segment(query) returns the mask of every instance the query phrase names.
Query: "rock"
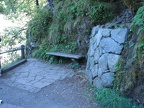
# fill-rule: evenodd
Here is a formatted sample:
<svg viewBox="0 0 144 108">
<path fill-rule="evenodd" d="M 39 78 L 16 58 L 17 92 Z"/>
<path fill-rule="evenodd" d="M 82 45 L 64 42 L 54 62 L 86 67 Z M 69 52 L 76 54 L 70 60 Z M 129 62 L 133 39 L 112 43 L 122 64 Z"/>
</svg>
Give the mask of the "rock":
<svg viewBox="0 0 144 108">
<path fill-rule="evenodd" d="M 102 37 L 102 29 L 99 29 L 97 34 L 94 36 L 94 40 L 97 44 L 97 46 L 98 46 Z"/>
<path fill-rule="evenodd" d="M 97 87 L 95 88 L 111 87 L 113 82 L 114 77 L 114 73 L 116 70 L 116 65 L 120 57 L 120 54 L 122 50 L 124 41 L 125 41 L 125 37 L 127 33 L 127 29 L 118 29 L 114 30 L 108 29 L 97 28 L 100 26 L 97 26 L 93 28 L 90 41 L 90 47 L 88 53 L 88 59 L 87 68 L 87 73 L 89 77 L 90 82 L 93 82 L 93 85 Z M 123 36 L 118 36 L 121 35 Z M 123 31 L 120 31 L 121 30 Z"/>
<path fill-rule="evenodd" d="M 115 29 L 111 31 L 111 38 L 113 39 L 120 44 L 124 43 L 125 41 L 126 35 L 127 37 L 128 29 L 127 28 L 123 29 L 121 28 L 117 28 L 119 29 Z"/>
<path fill-rule="evenodd" d="M 90 61 L 89 60 L 90 64 L 90 69 L 92 69 L 94 67 L 95 63 L 95 61 L 93 57 L 92 57 L 89 59 Z"/>
<path fill-rule="evenodd" d="M 92 37 L 94 37 L 98 31 L 98 29 L 101 27 L 99 25 L 92 28 L 91 38 Z"/>
<path fill-rule="evenodd" d="M 92 71 L 92 76 L 94 77 L 98 76 L 98 65 L 97 63 L 91 71 Z"/>
<path fill-rule="evenodd" d="M 105 73 L 109 71 L 105 69 L 99 67 L 98 70 L 98 76 L 99 78 Z"/>
<path fill-rule="evenodd" d="M 87 76 L 88 81 L 89 79 L 90 84 L 94 83 L 93 82 L 92 78 L 93 80 L 92 74 L 90 70 L 86 70 L 86 72 L 85 72 Z"/>
<path fill-rule="evenodd" d="M 108 53 L 104 54 L 100 57 L 98 62 L 99 66 L 99 68 L 101 68 L 105 71 L 109 70 L 108 69 L 107 66 L 108 68 L 108 54 L 106 54 Z"/>
<path fill-rule="evenodd" d="M 111 72 L 115 72 L 116 70 L 116 66 L 118 61 L 120 57 L 120 55 L 110 54 L 108 56 L 108 65 L 109 69 Z"/>
<path fill-rule="evenodd" d="M 114 79 L 114 73 L 110 72 L 108 73 L 103 74 L 101 78 L 102 82 L 102 85 L 105 87 L 111 87 Z"/>
<path fill-rule="evenodd" d="M 94 41 L 92 37 L 90 40 L 90 45 L 93 45 L 94 43 Z"/>
<path fill-rule="evenodd" d="M 89 70 L 90 70 L 90 59 L 89 61 L 90 57 L 88 57 L 86 67 L 86 71 Z"/>
<path fill-rule="evenodd" d="M 94 53 L 95 64 L 96 63 L 98 63 L 98 61 L 102 53 L 101 49 L 99 48 L 98 47 Z"/>
<path fill-rule="evenodd" d="M 89 54 L 89 58 L 90 57 L 94 56 L 94 52 L 93 47 L 91 44 L 88 54 L 89 52 L 88 56 Z"/>
<path fill-rule="evenodd" d="M 108 38 L 104 38 L 101 40 L 101 44 L 100 45 L 106 53 L 109 53 L 120 54 L 122 50 L 123 46 L 124 45 L 120 45 L 113 40 L 114 39 Z"/>
<path fill-rule="evenodd" d="M 95 64 L 94 61 L 93 57 L 88 57 L 86 69 L 86 72 L 85 72 L 88 77 L 89 82 L 92 84 L 92 80 L 93 76 L 91 75 L 94 75 L 94 72 L 92 73 L 94 65 Z"/>
<path fill-rule="evenodd" d="M 111 29 L 103 29 L 102 34 L 103 37 L 110 37 L 111 33 Z"/>
<path fill-rule="evenodd" d="M 97 45 L 96 41 L 93 45 L 93 50 L 95 51 L 97 49 Z"/>
<path fill-rule="evenodd" d="M 100 78 L 99 79 L 98 77 L 93 80 L 93 85 L 98 89 L 99 89 L 103 88 L 102 82 Z"/>
<path fill-rule="evenodd" d="M 108 61 L 107 63 L 108 59 L 108 54 L 106 53 L 107 54 L 103 54 L 99 59 L 98 66 L 99 64 L 98 75 L 100 77 L 101 77 L 103 73 L 108 71 Z"/>
</svg>

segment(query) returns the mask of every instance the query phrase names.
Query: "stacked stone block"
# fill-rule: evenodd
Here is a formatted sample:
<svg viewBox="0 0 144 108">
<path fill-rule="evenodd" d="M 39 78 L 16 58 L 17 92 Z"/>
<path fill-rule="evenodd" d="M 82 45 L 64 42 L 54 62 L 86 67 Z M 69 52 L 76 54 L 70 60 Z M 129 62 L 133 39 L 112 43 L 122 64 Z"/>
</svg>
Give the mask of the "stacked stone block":
<svg viewBox="0 0 144 108">
<path fill-rule="evenodd" d="M 95 88 L 111 87 L 113 83 L 114 77 L 116 70 L 116 66 L 121 54 L 122 50 L 124 46 L 124 42 L 125 42 L 128 31 L 128 29 L 127 28 L 109 29 L 102 28 L 99 26 L 97 26 L 92 29 L 92 31 L 91 36 L 89 49 L 88 54 L 87 62 L 86 73 L 90 82 L 95 86 L 97 87 Z"/>
</svg>

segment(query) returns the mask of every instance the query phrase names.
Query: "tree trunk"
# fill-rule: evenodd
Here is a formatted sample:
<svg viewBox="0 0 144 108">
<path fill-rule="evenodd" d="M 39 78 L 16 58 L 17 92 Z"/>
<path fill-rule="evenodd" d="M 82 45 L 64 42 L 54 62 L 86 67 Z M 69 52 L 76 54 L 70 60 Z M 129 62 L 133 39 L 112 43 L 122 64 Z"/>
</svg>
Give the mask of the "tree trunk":
<svg viewBox="0 0 144 108">
<path fill-rule="evenodd" d="M 39 6 L 39 2 L 40 1 L 36 0 L 36 6 Z"/>
</svg>

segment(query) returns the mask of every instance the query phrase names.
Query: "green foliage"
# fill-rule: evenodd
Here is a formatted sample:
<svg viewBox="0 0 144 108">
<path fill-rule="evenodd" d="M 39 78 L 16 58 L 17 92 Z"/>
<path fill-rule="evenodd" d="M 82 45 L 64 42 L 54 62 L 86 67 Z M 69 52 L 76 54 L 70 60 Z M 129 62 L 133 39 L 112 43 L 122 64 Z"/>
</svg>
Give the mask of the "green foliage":
<svg viewBox="0 0 144 108">
<path fill-rule="evenodd" d="M 143 29 L 144 21 L 144 7 L 141 7 L 137 12 L 137 13 L 134 18 L 132 23 L 131 26 L 132 31 L 128 38 L 128 41 L 125 46 L 123 52 L 122 59 L 119 60 L 117 67 L 117 71 L 115 76 L 114 85 L 114 89 L 124 93 L 131 96 L 132 98 L 140 100 L 139 99 L 138 95 L 142 94 L 141 93 L 141 92 L 136 93 L 135 89 L 143 84 L 143 70 L 144 54 L 144 50 L 143 52 L 144 46 L 144 27 Z M 142 102 L 143 102 L 143 99 L 139 101 Z"/>
<path fill-rule="evenodd" d="M 131 25 L 131 27 L 133 31 L 133 33 L 134 33 L 139 36 L 137 44 L 137 51 L 138 61 L 141 63 L 144 59 L 144 50 L 143 52 L 144 44 L 144 6 L 143 6 L 139 8 L 135 16 L 134 17 L 133 21 Z"/>
<path fill-rule="evenodd" d="M 97 91 L 96 90 L 96 94 L 95 97 L 98 102 L 102 108 L 143 108 L 142 106 L 138 106 L 138 105 L 132 102 L 132 100 L 127 98 L 118 92 L 112 89 L 108 88 L 105 88 L 101 89 Z"/>
<path fill-rule="evenodd" d="M 75 62 L 73 62 L 69 64 L 69 67 L 73 69 L 78 69 L 80 67 L 79 63 Z"/>
<path fill-rule="evenodd" d="M 109 21 L 113 18 L 116 13 L 113 8 L 115 8 L 115 5 L 108 3 L 101 2 L 90 0 L 75 0 L 71 2 L 72 1 L 67 0 L 61 1 L 55 0 L 54 3 L 54 9 L 51 11 L 45 9 L 37 8 L 36 13 L 32 16 L 32 20 L 30 21 L 28 29 L 27 34 L 31 36 L 31 38 L 37 38 L 38 40 L 37 44 L 43 46 L 43 42 L 46 42 L 45 46 L 38 50 L 54 51 L 72 53 L 74 53 L 78 51 L 77 39 L 80 38 L 80 41 L 84 41 L 84 37 L 88 35 L 90 35 L 91 27 L 95 24 L 101 24 L 105 23 Z M 44 56 L 39 58 L 47 58 L 45 55 L 41 54 L 36 54 L 36 51 L 34 55 L 42 55 Z M 38 51 L 37 50 L 38 53 L 42 53 L 44 52 Z"/>
<path fill-rule="evenodd" d="M 18 47 L 22 44 L 25 44 L 26 42 L 26 37 L 25 32 L 27 28 L 26 22 L 29 21 L 30 16 L 34 14 L 33 13 L 37 11 L 37 7 L 35 6 L 35 2 L 34 2 L 30 0 L 0 0 L 0 13 L 2 10 L 2 13 L 0 14 L 4 14 L 2 16 L 8 17 L 7 18 L 11 21 L 6 22 L 6 24 L 5 26 L 1 25 L 1 27 L 6 27 L 5 31 L 2 31 L 0 34 L 0 38 L 2 39 L 2 43 L 1 41 L 0 45 L 2 51 L 10 50 L 14 48 Z M 2 66 L 4 66 L 14 61 L 18 58 L 19 58 L 20 53 L 13 52 L 13 53 L 4 54 L 0 55 L 2 56 L 1 62 L 2 60 Z M 38 7 L 43 7 L 43 3 L 45 2 L 40 1 L 40 6 Z M 12 22 L 13 21 L 15 23 L 14 26 L 7 23 Z M 8 27 L 11 26 L 11 28 Z"/>
<path fill-rule="evenodd" d="M 0 2 L 0 12 L 3 12 L 4 11 L 4 7 L 1 1 Z"/>
<path fill-rule="evenodd" d="M 143 66 L 143 62 L 144 62 L 144 50 L 143 49 L 144 49 L 144 29 L 138 35 L 139 37 L 138 37 L 137 46 L 136 46 L 137 47 L 137 61 L 140 67 L 140 70 L 142 67 Z M 138 29 L 139 30 L 139 29 Z M 138 31 L 139 32 L 139 31 Z M 143 70 L 143 69 L 142 70 Z"/>
<path fill-rule="evenodd" d="M 144 6 L 143 6 L 139 8 L 135 16 L 134 17 L 133 21 L 131 25 L 132 30 L 135 31 L 136 28 L 138 28 L 138 32 L 136 33 L 138 34 L 142 31 L 144 31 L 144 25 L 143 27 L 144 23 Z"/>
<path fill-rule="evenodd" d="M 1 52 L 9 51 L 13 51 L 11 50 L 19 47 L 23 44 L 25 44 L 25 39 L 26 41 L 24 34 L 25 34 L 25 30 L 27 29 L 23 28 L 17 27 L 12 26 L 14 27 L 6 27 L 2 25 L 1 24 L 2 29 L 4 29 L 4 30 L 1 32 L 0 37 L 2 40 L 0 43 L 0 48 Z M 3 67 L 15 61 L 20 58 L 21 54 L 20 52 L 22 51 L 16 51 L 14 52 L 10 52 L 5 54 L 1 54 L 0 57 L 1 55 L 1 61 L 2 67 Z M 13 23 L 11 21 L 7 21 L 6 19 L 6 23 L 9 24 L 6 26 L 11 26 L 9 25 Z M 11 22 L 10 23 L 10 24 L 7 23 Z M 3 28 L 7 28 L 5 29 Z"/>
<path fill-rule="evenodd" d="M 88 17 L 89 15 L 91 19 L 93 19 L 96 24 L 103 24 L 111 20 L 112 20 L 112 17 L 113 19 L 115 15 L 115 11 L 111 9 L 113 8 L 114 10 L 115 7 L 107 3 L 95 2 L 93 6 L 92 5 L 88 13 Z M 109 7 L 112 6 L 111 8 Z M 109 9 L 109 13 L 108 11 Z"/>
<path fill-rule="evenodd" d="M 43 39 L 44 38 L 47 36 L 47 32 L 49 27 L 50 22 L 51 24 L 52 19 L 50 14 L 48 10 L 44 9 L 43 10 L 41 9 L 36 9 L 36 12 L 33 17 L 33 20 L 29 22 L 27 33 L 28 34 L 33 35 L 31 36 L 35 37 L 40 41 L 42 40 L 40 40 L 43 35 Z"/>
<path fill-rule="evenodd" d="M 144 50 L 143 52 L 144 46 L 144 13 L 144 6 L 141 6 L 138 11 L 133 20 L 132 25 L 131 23 L 132 34 L 129 35 L 129 40 L 127 44 L 126 44 L 123 52 L 125 53 L 122 56 L 123 59 L 120 59 L 117 65 L 117 69 L 116 76 L 114 82 L 114 89 L 118 90 L 122 92 L 130 93 L 130 92 L 133 88 L 137 82 L 137 77 L 141 78 L 140 77 L 139 74 L 143 65 L 144 57 Z M 131 40 L 135 40 L 136 41 L 131 41 Z"/>
<path fill-rule="evenodd" d="M 122 74 L 126 73 L 123 71 L 122 72 L 122 68 L 125 63 L 125 61 L 121 58 L 120 58 L 116 66 L 116 75 L 114 80 L 114 84 L 113 88 L 118 91 L 120 90 L 120 87 L 122 78 Z"/>
<path fill-rule="evenodd" d="M 144 46 L 144 38 L 143 36 L 138 44 L 138 47 L 137 45 L 139 53 L 141 57 L 139 57 L 144 59 L 144 50 L 143 52 Z"/>
<path fill-rule="evenodd" d="M 68 21 L 74 20 L 74 21 L 80 18 L 88 17 L 92 22 L 93 23 L 102 24 L 108 22 L 106 21 L 110 21 L 114 14 L 114 12 L 112 8 L 114 8 L 114 6 L 107 3 L 101 2 L 91 0 L 87 1 L 89 0 L 81 0 L 77 1 L 75 0 L 72 2 L 68 1 L 70 0 L 66 0 L 62 2 L 55 3 L 55 9 L 56 7 L 55 11 L 56 10 L 54 14 L 59 18 L 60 18 L 61 22 L 63 20 L 67 22 Z M 112 6 L 111 8 L 109 7 Z M 110 10 L 109 12 L 107 11 Z"/>
<path fill-rule="evenodd" d="M 32 56 L 36 57 L 40 59 L 43 59 L 48 60 L 49 58 L 49 56 L 46 56 L 46 52 L 49 50 L 47 46 L 46 48 L 46 42 L 43 42 L 38 50 L 35 50 L 32 54 Z"/>
<path fill-rule="evenodd" d="M 7 47 L 7 49 L 11 49 L 12 48 L 16 45 L 25 41 L 25 37 L 23 35 L 25 29 L 22 29 L 18 27 L 16 28 L 9 28 L 5 29 L 4 34 L 1 35 L 2 43 L 1 41 L 1 46 Z"/>
<path fill-rule="evenodd" d="M 12 17 L 17 17 L 21 14 L 25 14 L 24 13 L 28 16 L 32 15 L 35 11 L 36 5 L 34 1 L 28 0 L 3 0 L 3 1 L 5 5 L 5 9 L 4 7 L 5 14 L 10 15 Z M 43 1 L 38 1 L 40 2 L 40 6 L 38 7 L 43 7 L 46 1 L 45 2 Z"/>
</svg>

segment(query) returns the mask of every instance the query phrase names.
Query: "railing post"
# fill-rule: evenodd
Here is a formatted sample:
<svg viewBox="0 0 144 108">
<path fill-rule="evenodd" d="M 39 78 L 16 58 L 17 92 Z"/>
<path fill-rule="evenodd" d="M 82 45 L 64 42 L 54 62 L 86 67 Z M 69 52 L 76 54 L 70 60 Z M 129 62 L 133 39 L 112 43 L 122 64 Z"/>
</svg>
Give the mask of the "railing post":
<svg viewBox="0 0 144 108">
<path fill-rule="evenodd" d="M 24 52 L 25 46 L 23 45 L 21 45 L 21 58 L 24 59 L 25 57 L 25 50 Z"/>
</svg>

